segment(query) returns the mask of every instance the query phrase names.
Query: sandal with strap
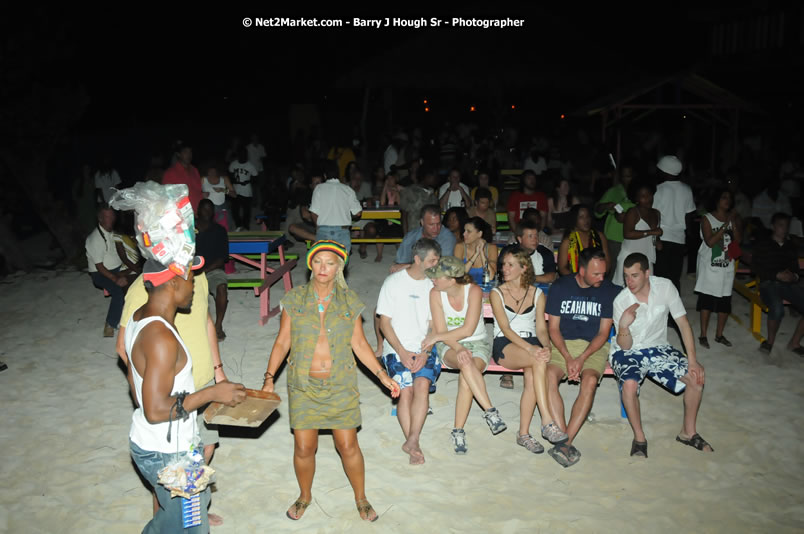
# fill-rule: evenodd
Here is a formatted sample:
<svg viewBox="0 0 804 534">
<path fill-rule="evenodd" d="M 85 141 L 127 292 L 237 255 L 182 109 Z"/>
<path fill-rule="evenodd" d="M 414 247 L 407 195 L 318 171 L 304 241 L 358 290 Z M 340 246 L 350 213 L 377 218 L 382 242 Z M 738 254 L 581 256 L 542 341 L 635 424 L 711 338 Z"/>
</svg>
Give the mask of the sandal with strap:
<svg viewBox="0 0 804 534">
<path fill-rule="evenodd" d="M 513 376 L 509 374 L 505 374 L 500 377 L 500 387 L 506 389 L 513 389 L 514 386 L 513 381 Z"/>
<path fill-rule="evenodd" d="M 372 522 L 376 521 L 379 517 L 367 499 L 362 499 L 355 502 L 359 513 L 362 519 Z"/>
<path fill-rule="evenodd" d="M 288 518 L 295 521 L 301 519 L 306 509 L 311 503 L 310 501 L 304 501 L 298 498 L 293 505 L 287 510 L 286 515 Z M 291 510 L 293 510 L 295 517 L 291 514 Z"/>
<path fill-rule="evenodd" d="M 580 454 L 575 447 L 564 442 L 555 445 L 547 453 L 560 465 L 566 468 L 576 464 L 580 459 Z"/>
<path fill-rule="evenodd" d="M 724 336 L 720 335 L 722 336 L 716 336 L 714 339 L 715 342 L 720 343 L 728 347 L 732 347 L 732 343 Z"/>
<path fill-rule="evenodd" d="M 701 434 L 696 433 L 692 437 L 688 438 L 683 438 L 679 434 L 675 440 L 685 445 L 693 447 L 700 451 L 704 451 L 704 447 L 709 447 L 711 453 L 715 451 L 708 442 L 699 435 Z"/>
<path fill-rule="evenodd" d="M 544 447 L 530 434 L 526 434 L 524 435 L 517 435 L 516 443 L 521 446 L 525 448 L 531 452 L 535 454 L 539 454 L 544 452 Z"/>
<path fill-rule="evenodd" d="M 648 456 L 647 449 L 648 451 L 648 446 L 647 442 L 639 442 L 633 439 L 631 449 L 630 456 L 635 456 L 647 458 Z"/>
<path fill-rule="evenodd" d="M 704 348 L 709 349 L 710 347 L 708 340 L 706 336 L 703 336 L 699 337 L 699 345 Z"/>
<path fill-rule="evenodd" d="M 566 441 L 568 439 L 568 435 L 559 428 L 555 423 L 555 421 L 541 427 L 541 433 L 543 438 L 554 444 Z"/>
</svg>

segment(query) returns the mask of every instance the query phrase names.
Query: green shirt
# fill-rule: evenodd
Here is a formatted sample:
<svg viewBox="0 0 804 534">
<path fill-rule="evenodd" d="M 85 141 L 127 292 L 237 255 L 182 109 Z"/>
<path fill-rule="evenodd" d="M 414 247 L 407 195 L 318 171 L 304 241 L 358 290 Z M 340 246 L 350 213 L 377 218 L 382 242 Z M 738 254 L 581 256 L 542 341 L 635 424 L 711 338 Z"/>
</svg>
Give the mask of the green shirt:
<svg viewBox="0 0 804 534">
<path fill-rule="evenodd" d="M 604 228 L 604 233 L 609 241 L 623 242 L 623 223 L 617 221 L 614 210 L 600 212 L 595 212 L 595 216 L 599 218 L 603 217 L 603 215 L 607 215 Z M 604 194 L 598 203 L 606 203 L 611 202 L 615 204 L 620 204 L 623 209 L 623 214 L 635 204 L 628 199 L 625 188 L 621 183 L 612 187 Z"/>
<path fill-rule="evenodd" d="M 288 364 L 288 387 L 305 391 L 308 382 L 310 367 L 321 328 L 317 297 L 311 282 L 306 285 L 294 288 L 281 299 L 282 308 L 291 318 L 291 346 Z M 338 388 L 352 388 L 357 392 L 357 377 L 351 343 L 355 322 L 365 307 L 353 290 L 341 288 L 336 284 L 324 318 L 324 324 L 332 358 L 332 367 L 328 381 Z"/>
</svg>

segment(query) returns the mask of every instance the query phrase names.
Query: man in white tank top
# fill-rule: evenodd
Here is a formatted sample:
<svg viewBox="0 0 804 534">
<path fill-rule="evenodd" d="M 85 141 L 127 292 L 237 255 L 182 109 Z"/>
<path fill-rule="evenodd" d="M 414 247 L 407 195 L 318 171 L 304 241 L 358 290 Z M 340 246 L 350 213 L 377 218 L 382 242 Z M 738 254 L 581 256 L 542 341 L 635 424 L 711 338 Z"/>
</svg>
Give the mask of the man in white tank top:
<svg viewBox="0 0 804 534">
<path fill-rule="evenodd" d="M 174 319 L 178 309 L 187 309 L 191 305 L 193 293 L 193 270 L 203 267 L 203 258 L 195 257 L 192 263 L 187 265 L 183 276 L 152 259 L 147 260 L 142 270 L 149 301 L 132 315 L 127 328 L 126 347 L 129 357 L 128 378 L 137 407 L 133 416 L 130 437 L 131 455 L 139 471 L 155 489 L 159 503 L 159 509 L 145 528 L 145 532 L 208 532 L 207 506 L 209 501 L 209 488 L 203 490 L 201 506 L 201 525 L 190 529 L 182 530 L 182 499 L 170 498 L 170 492 L 157 482 L 158 474 L 161 469 L 175 460 L 178 453 L 187 453 L 198 430 L 194 425 L 197 408 L 215 400 L 233 407 L 245 399 L 244 385 L 225 381 L 195 392 L 192 376 L 192 356 L 175 330 Z"/>
</svg>

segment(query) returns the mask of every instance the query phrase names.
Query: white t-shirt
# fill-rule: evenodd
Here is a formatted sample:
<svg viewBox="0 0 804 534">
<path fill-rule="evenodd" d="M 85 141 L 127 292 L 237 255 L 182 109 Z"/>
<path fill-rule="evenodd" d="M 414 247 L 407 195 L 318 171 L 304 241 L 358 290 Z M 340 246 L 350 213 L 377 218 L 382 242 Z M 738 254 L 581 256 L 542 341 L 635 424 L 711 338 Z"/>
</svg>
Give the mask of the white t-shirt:
<svg viewBox="0 0 804 534">
<path fill-rule="evenodd" d="M 350 186 L 343 184 L 337 179 L 332 178 L 317 186 L 313 192 L 311 204 L 309 210 L 318 215 L 317 226 L 343 226 L 350 225 L 352 221 L 351 216 L 361 212 L 362 207 L 354 191 Z"/>
<path fill-rule="evenodd" d="M 778 191 L 776 200 L 771 199 L 766 190 L 764 190 L 754 198 L 752 206 L 751 215 L 760 219 L 763 225 L 767 228 L 771 228 L 771 220 L 774 213 L 781 212 L 792 216 L 792 208 L 788 196 L 782 191 Z"/>
<path fill-rule="evenodd" d="M 685 244 L 686 217 L 687 213 L 694 212 L 696 208 L 691 189 L 687 184 L 677 180 L 666 181 L 658 186 L 654 197 L 653 208 L 657 209 L 661 215 L 660 225 L 663 232 L 661 240 L 680 244 Z"/>
<path fill-rule="evenodd" d="M 406 268 L 387 277 L 380 290 L 377 304 L 376 313 L 390 318 L 392 327 L 403 348 L 411 352 L 417 353 L 421 352 L 421 343 L 427 335 L 430 317 L 429 294 L 433 286 L 431 279 L 415 280 L 409 275 Z M 397 353 L 386 339 L 383 345 L 383 354 Z"/>
<path fill-rule="evenodd" d="M 537 161 L 533 161 L 532 157 L 528 156 L 525 160 L 523 166 L 523 170 L 532 170 L 536 175 L 540 175 L 547 170 L 547 164 L 545 160 L 542 156 L 539 156 Z"/>
<path fill-rule="evenodd" d="M 466 207 L 460 191 L 451 191 L 447 199 L 445 210 L 454 207 Z M 440 200 L 450 186 L 449 181 L 439 188 L 438 197 Z M 469 187 L 462 183 L 459 183 L 459 187 L 465 191 L 468 197 L 470 193 Z"/>
<path fill-rule="evenodd" d="M 396 164 L 399 158 L 399 153 L 392 143 L 388 147 L 384 153 L 384 170 L 387 175 L 391 171 L 391 166 Z"/>
<path fill-rule="evenodd" d="M 100 171 L 96 172 L 94 179 L 95 188 L 100 189 L 103 196 L 103 202 L 107 204 L 113 192 L 111 188 L 120 184 L 121 180 L 116 170 L 112 170 L 111 172 L 103 174 Z"/>
<path fill-rule="evenodd" d="M 254 166 L 258 173 L 263 171 L 263 165 L 262 160 L 266 155 L 265 147 L 261 144 L 254 144 L 252 143 L 246 146 L 247 149 L 248 161 Z"/>
<path fill-rule="evenodd" d="M 232 175 L 232 181 L 236 193 L 240 196 L 249 197 L 253 196 L 251 181 L 258 173 L 254 165 L 249 162 L 241 163 L 236 160 L 229 165 L 229 171 Z"/>
<path fill-rule="evenodd" d="M 637 350 L 665 345 L 669 344 L 667 337 L 667 317 L 668 311 L 675 320 L 687 314 L 677 290 L 670 280 L 650 275 L 649 280 L 650 287 L 648 303 L 639 302 L 627 287 L 617 295 L 613 303 L 613 319 L 615 328 L 619 330 L 619 322 L 624 311 L 635 303 L 639 303 L 634 322 L 629 326 L 629 332 L 632 338 L 632 349 Z M 622 349 L 618 346 L 616 336 L 611 343 L 610 355 Z"/>
<path fill-rule="evenodd" d="M 226 187 L 225 180 L 219 176 L 219 184 L 210 184 L 206 176 L 202 178 L 202 192 L 209 193 L 208 199 L 216 206 L 220 206 L 224 204 L 226 199 Z"/>
<path fill-rule="evenodd" d="M 85 243 L 88 265 L 88 272 L 99 272 L 95 264 L 102 263 L 105 268 L 111 270 L 121 267 L 122 261 L 117 253 L 114 236 L 114 232 L 108 232 L 97 226 L 95 229 L 87 238 Z"/>
<path fill-rule="evenodd" d="M 544 261 L 542 256 L 537 250 L 530 255 L 535 275 L 539 276 L 544 275 Z"/>
</svg>

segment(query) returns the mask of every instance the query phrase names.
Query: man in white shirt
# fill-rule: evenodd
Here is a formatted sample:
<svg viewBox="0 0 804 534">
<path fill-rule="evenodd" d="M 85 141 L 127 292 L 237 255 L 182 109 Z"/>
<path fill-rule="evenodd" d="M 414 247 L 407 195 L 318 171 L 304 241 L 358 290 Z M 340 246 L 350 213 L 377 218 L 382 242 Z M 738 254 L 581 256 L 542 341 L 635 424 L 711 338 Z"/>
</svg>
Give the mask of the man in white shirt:
<svg viewBox="0 0 804 534">
<path fill-rule="evenodd" d="M 247 151 L 244 147 L 238 150 L 237 159 L 231 162 L 229 166 L 229 170 L 231 177 L 237 196 L 231 199 L 233 210 L 233 216 L 239 231 L 243 229 L 248 230 L 250 225 L 251 204 L 253 195 L 252 182 L 256 177 L 258 172 L 254 166 L 248 159 Z"/>
<path fill-rule="evenodd" d="M 408 136 L 403 132 L 398 132 L 393 137 L 391 143 L 384 152 L 383 161 L 384 171 L 386 175 L 391 172 L 393 166 L 399 171 L 405 170 L 404 174 L 406 177 L 405 162 L 404 149 L 408 141 Z M 400 171 L 400 177 L 404 176 L 403 175 Z"/>
<path fill-rule="evenodd" d="M 108 163 L 104 163 L 104 168 L 100 169 L 95 173 L 94 180 L 98 203 L 107 204 L 113 193 L 112 187 L 113 188 L 121 184 L 121 180 L 119 175 L 115 169 L 110 166 Z"/>
<path fill-rule="evenodd" d="M 440 205 L 443 211 L 445 211 L 453 207 L 471 207 L 472 204 L 469 187 L 462 183 L 459 169 L 453 168 L 450 172 L 448 178 L 448 182 L 441 186 L 438 193 Z"/>
<path fill-rule="evenodd" d="M 116 217 L 115 211 L 108 207 L 103 206 L 98 209 L 98 223 L 95 229 L 87 238 L 85 244 L 89 273 L 95 286 L 108 292 L 111 297 L 103 332 L 103 337 L 114 337 L 114 330 L 118 327 L 124 303 L 125 289 L 130 283 L 129 279 L 125 274 L 121 273 L 122 261 L 118 254 L 116 249 L 113 228 Z"/>
<path fill-rule="evenodd" d="M 397 416 L 405 438 L 402 450 L 409 455 L 411 465 L 423 464 L 425 459 L 419 444 L 419 437 L 426 418 L 429 406 L 429 389 L 440 373 L 441 366 L 436 355 L 422 351 L 421 345 L 429 330 L 430 320 L 429 294 L 433 284 L 423 271 L 436 265 L 441 257 L 441 246 L 432 239 L 422 238 L 413 245 L 413 264 L 387 277 L 380 290 L 376 312 L 380 317 L 381 328 L 385 338 L 383 344 L 382 359 L 388 374 L 402 387 L 397 408 Z"/>
<path fill-rule="evenodd" d="M 772 229 L 771 219 L 775 213 L 783 213 L 792 216 L 793 212 L 790 200 L 787 194 L 780 190 L 780 181 L 776 178 L 770 178 L 766 184 L 766 188 L 761 191 L 753 200 L 751 212 L 751 216 L 759 219 L 763 226 L 768 230 Z"/>
<path fill-rule="evenodd" d="M 682 429 L 675 440 L 703 451 L 712 452 L 713 448 L 696 432 L 696 422 L 705 381 L 704 368 L 697 362 L 693 334 L 686 316 L 686 311 L 676 288 L 666 279 L 650 275 L 648 259 L 643 253 L 632 253 L 624 260 L 624 275 L 626 286 L 613 301 L 613 318 L 617 333 L 615 341 L 611 343 L 610 364 L 621 385 L 622 399 L 634 436 L 630 455 L 647 457 L 647 441 L 643 432 L 638 394 L 641 382 L 648 376 L 674 394 L 684 393 L 684 411 Z M 680 330 L 683 344 L 690 349 L 686 356 L 669 344 L 667 337 L 667 313 L 671 314 Z"/>
<path fill-rule="evenodd" d="M 675 156 L 663 156 L 657 164 L 659 185 L 654 196 L 653 208 L 657 209 L 661 215 L 660 226 L 663 232 L 662 237 L 662 249 L 656 251 L 656 259 L 655 270 L 657 276 L 670 279 L 680 293 L 680 282 L 683 266 L 683 260 L 686 255 L 685 236 L 687 224 L 696 209 L 691 189 L 688 185 L 680 181 L 678 177 L 682 171 L 682 162 Z"/>
<path fill-rule="evenodd" d="M 362 207 L 356 196 L 355 191 L 339 179 L 337 167 L 334 161 L 327 161 L 325 173 L 326 181 L 314 189 L 311 204 L 309 210 L 316 225 L 316 240 L 333 240 L 342 244 L 348 252 L 351 248 L 351 227 L 353 219 L 359 219 L 362 214 Z"/>
</svg>

